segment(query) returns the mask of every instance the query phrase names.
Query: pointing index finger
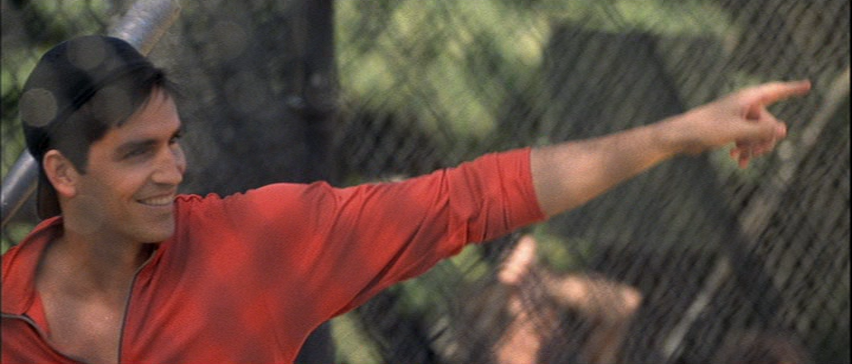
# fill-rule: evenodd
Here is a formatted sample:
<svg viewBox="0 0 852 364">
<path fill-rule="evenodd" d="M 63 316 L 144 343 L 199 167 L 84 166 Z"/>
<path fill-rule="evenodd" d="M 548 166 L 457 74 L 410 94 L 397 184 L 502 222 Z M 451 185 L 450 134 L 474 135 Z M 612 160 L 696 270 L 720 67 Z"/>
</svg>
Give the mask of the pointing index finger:
<svg viewBox="0 0 852 364">
<path fill-rule="evenodd" d="M 768 83 L 754 87 L 748 91 L 747 101 L 755 101 L 760 105 L 770 105 L 779 101 L 792 97 L 807 94 L 811 88 L 811 84 L 809 80 L 799 80 L 801 81 L 779 82 Z"/>
</svg>

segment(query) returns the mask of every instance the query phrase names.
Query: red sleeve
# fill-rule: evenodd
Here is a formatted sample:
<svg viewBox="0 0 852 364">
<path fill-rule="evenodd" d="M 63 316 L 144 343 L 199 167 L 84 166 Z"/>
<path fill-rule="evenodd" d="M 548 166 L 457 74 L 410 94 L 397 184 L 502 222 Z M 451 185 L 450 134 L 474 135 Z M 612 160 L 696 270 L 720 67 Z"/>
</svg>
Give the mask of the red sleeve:
<svg viewBox="0 0 852 364">
<path fill-rule="evenodd" d="M 468 243 L 494 239 L 521 227 L 544 219 L 533 190 L 529 162 L 529 148 L 486 155 L 472 162 L 401 182 L 373 184 L 337 189 L 323 182 L 308 185 L 278 184 L 221 199 L 204 199 L 204 208 L 194 212 L 202 217 L 216 215 L 216 220 L 225 223 L 224 235 L 237 242 L 235 251 L 221 253 L 224 260 L 247 259 L 255 268 L 283 281 L 280 301 L 292 300 L 297 297 L 304 302 L 305 313 L 313 311 L 323 320 L 352 309 L 388 286 L 423 273 L 440 261 L 457 253 Z"/>
</svg>

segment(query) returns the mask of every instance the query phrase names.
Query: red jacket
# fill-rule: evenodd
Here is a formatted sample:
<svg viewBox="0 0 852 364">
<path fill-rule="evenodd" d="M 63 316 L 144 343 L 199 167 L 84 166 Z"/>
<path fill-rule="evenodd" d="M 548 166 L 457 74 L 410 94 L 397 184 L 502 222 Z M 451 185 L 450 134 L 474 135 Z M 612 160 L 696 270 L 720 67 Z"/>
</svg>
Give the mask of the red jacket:
<svg viewBox="0 0 852 364">
<path fill-rule="evenodd" d="M 175 235 L 161 245 L 137 273 L 129 297 L 120 339 L 119 361 L 160 363 L 291 362 L 308 334 L 322 322 L 358 306 L 383 289 L 402 280 L 419 275 L 441 260 L 459 252 L 466 243 L 489 240 L 544 218 L 534 194 L 529 167 L 529 148 L 486 156 L 470 163 L 399 183 L 375 184 L 339 189 L 324 184 L 276 184 L 229 197 L 185 195 L 177 197 Z M 61 217 L 42 222 L 28 237 L 2 256 L 2 363 L 33 362 L 73 362 L 50 344 L 49 330 L 34 282 L 36 267 L 43 249 L 62 229 Z"/>
</svg>

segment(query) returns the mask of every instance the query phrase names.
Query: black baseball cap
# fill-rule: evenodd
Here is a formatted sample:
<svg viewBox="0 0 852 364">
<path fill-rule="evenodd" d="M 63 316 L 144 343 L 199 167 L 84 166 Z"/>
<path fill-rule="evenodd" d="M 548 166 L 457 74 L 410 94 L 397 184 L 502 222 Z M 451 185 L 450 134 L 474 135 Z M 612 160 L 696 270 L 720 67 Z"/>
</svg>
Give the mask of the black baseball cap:
<svg viewBox="0 0 852 364">
<path fill-rule="evenodd" d="M 19 111 L 28 150 L 40 166 L 37 193 L 37 210 L 40 218 L 45 219 L 61 214 L 55 189 L 46 177 L 42 163 L 45 152 L 56 148 L 56 142 L 63 137 L 62 132 L 79 126 L 62 124 L 68 123 L 71 116 L 88 102 L 100 91 L 128 80 L 138 79 L 138 75 L 160 71 L 131 45 L 125 41 L 117 38 L 98 35 L 88 35 L 74 38 L 58 44 L 43 55 L 30 75 L 24 86 L 23 93 L 19 101 Z"/>
</svg>

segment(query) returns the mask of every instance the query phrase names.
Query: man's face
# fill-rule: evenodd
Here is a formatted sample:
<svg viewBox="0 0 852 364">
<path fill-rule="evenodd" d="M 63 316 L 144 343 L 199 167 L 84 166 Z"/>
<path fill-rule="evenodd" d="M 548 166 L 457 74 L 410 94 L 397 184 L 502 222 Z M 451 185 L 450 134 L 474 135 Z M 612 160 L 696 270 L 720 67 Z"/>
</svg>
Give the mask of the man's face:
<svg viewBox="0 0 852 364">
<path fill-rule="evenodd" d="M 139 243 L 159 243 L 174 234 L 174 199 L 186 167 L 184 155 L 178 141 L 181 124 L 174 102 L 165 92 L 155 89 L 148 103 L 132 115 L 122 126 L 109 129 L 103 138 L 90 145 L 86 173 L 80 175 L 76 195 L 69 200 L 70 212 L 79 214 L 77 219 L 88 233 L 108 238 Z"/>
</svg>

